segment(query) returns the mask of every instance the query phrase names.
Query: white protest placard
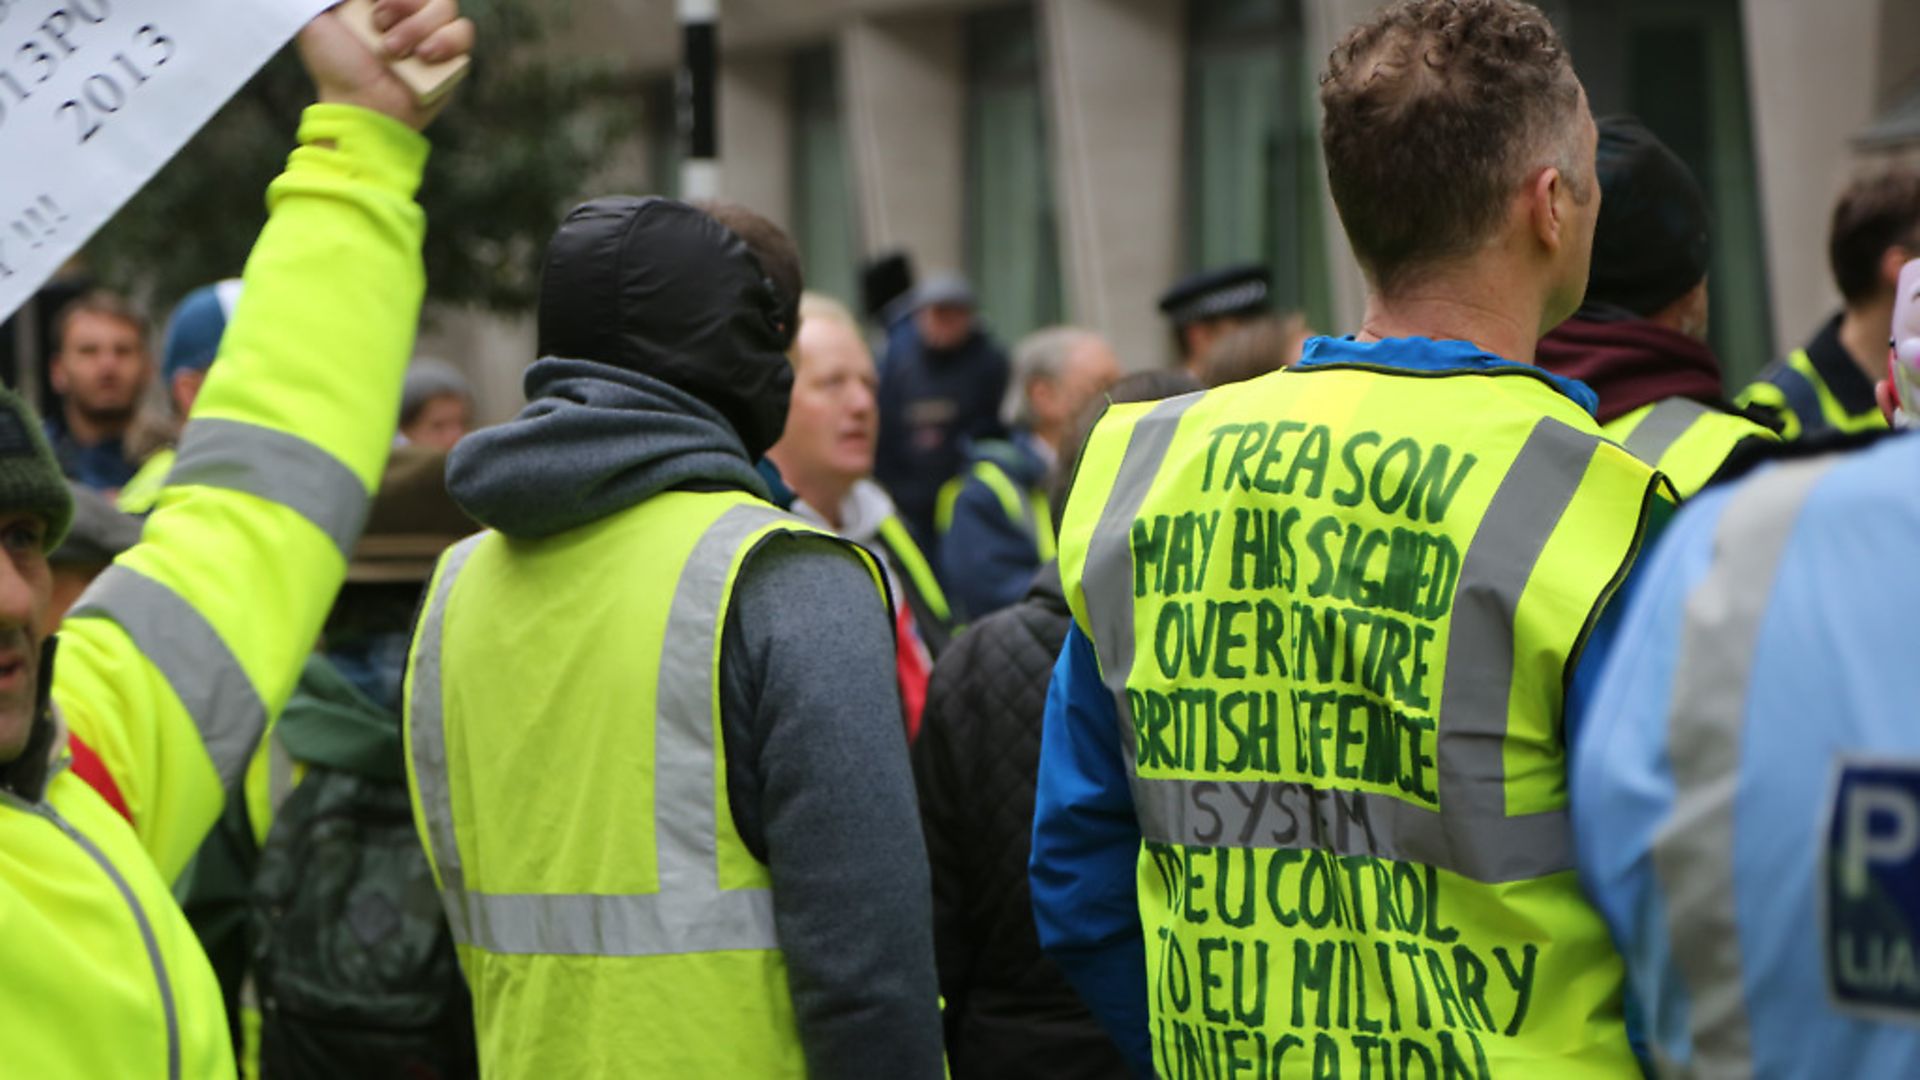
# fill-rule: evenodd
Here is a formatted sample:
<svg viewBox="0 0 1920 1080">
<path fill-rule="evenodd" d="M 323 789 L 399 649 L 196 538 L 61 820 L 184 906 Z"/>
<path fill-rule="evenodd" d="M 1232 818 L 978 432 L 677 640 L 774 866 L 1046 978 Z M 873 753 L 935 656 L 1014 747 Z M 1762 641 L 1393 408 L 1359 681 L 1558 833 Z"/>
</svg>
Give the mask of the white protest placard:
<svg viewBox="0 0 1920 1080">
<path fill-rule="evenodd" d="M 0 319 L 12 314 L 182 147 L 305 23 L 336 0 L 0 0 Z"/>
</svg>

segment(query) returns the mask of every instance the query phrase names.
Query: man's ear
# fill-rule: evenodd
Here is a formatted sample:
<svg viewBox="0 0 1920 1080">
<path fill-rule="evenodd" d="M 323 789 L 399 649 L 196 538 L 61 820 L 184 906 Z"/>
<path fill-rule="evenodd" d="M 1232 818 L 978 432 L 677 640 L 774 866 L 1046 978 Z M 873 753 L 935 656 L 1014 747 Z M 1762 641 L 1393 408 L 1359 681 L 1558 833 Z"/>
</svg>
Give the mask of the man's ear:
<svg viewBox="0 0 1920 1080">
<path fill-rule="evenodd" d="M 68 374 L 65 368 L 62 352 L 56 352 L 49 366 L 49 379 L 52 389 L 58 394 L 65 396 L 68 392 Z"/>
<path fill-rule="evenodd" d="M 1897 287 L 1901 271 L 1907 263 L 1916 257 L 1916 253 L 1905 246 L 1896 244 L 1883 251 L 1878 268 L 1879 280 L 1884 291 L 1891 292 Z"/>
<path fill-rule="evenodd" d="M 1550 166 L 1543 169 L 1532 178 L 1525 191 L 1529 220 L 1537 239 L 1549 252 L 1557 252 L 1565 242 L 1566 219 L 1564 203 L 1571 203 L 1571 194 L 1565 178 L 1557 167 Z"/>
<path fill-rule="evenodd" d="M 1037 376 L 1027 381 L 1026 392 L 1032 405 L 1032 412 L 1037 415 L 1050 416 L 1054 415 L 1058 397 L 1058 389 L 1053 379 Z"/>
<path fill-rule="evenodd" d="M 204 382 L 205 372 L 195 369 L 187 368 L 175 372 L 168 388 L 171 400 L 176 410 L 184 417 L 191 409 L 182 407 L 184 398 L 190 400 L 197 397 L 198 392 Z"/>
</svg>

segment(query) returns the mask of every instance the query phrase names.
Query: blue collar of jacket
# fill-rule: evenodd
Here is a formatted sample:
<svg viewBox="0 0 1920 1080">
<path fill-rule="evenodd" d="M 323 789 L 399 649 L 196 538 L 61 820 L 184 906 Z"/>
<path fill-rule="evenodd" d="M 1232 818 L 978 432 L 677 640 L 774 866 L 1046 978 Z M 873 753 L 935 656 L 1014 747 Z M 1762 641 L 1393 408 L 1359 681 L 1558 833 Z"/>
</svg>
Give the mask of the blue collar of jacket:
<svg viewBox="0 0 1920 1080">
<path fill-rule="evenodd" d="M 1584 382 L 1556 375 L 1536 366 L 1511 361 L 1486 352 L 1470 342 L 1419 337 L 1391 338 L 1361 343 L 1350 336 L 1337 338 L 1321 336 L 1306 341 L 1298 368 L 1337 364 L 1399 369 L 1429 373 L 1517 372 L 1540 378 L 1591 415 L 1598 410 L 1597 394 Z"/>
</svg>

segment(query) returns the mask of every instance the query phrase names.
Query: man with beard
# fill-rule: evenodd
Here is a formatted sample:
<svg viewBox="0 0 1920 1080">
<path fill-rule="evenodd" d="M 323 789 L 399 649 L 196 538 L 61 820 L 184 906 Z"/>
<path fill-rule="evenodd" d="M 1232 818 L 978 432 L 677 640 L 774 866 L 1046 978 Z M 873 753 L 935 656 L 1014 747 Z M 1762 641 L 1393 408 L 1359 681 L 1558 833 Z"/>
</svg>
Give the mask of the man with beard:
<svg viewBox="0 0 1920 1080">
<path fill-rule="evenodd" d="M 0 391 L 0 889 L 0 993 L 9 1008 L 1 1073 L 31 1077 L 232 1077 L 236 1072 L 220 990 L 205 954 L 170 892 L 292 689 L 342 580 L 392 441 L 401 383 L 426 287 L 421 252 L 426 220 L 415 198 L 429 146 L 418 133 L 434 115 L 331 13 L 303 30 L 299 47 L 320 99 L 302 115 L 298 147 L 268 192 L 269 218 L 246 268 L 246 291 L 180 443 L 179 460 L 138 542 L 92 584 L 53 639 L 40 631 L 53 591 L 48 555 L 69 529 L 74 503 L 39 426 L 17 396 Z M 448 0 L 377 0 L 388 55 L 450 61 L 470 51 L 474 29 Z M 80 771 L 82 743 L 98 767 L 91 782 Z M 74 320 L 62 344 L 77 346 L 84 320 Z"/>
<path fill-rule="evenodd" d="M 123 441 L 132 425 L 152 371 L 145 320 L 126 300 L 111 292 L 95 291 L 80 297 L 63 310 L 57 321 L 57 350 L 51 366 L 51 387 L 64 398 L 64 407 L 46 420 L 47 433 L 64 474 L 85 486 L 111 494 L 131 480 L 137 468 L 127 457 Z"/>
</svg>

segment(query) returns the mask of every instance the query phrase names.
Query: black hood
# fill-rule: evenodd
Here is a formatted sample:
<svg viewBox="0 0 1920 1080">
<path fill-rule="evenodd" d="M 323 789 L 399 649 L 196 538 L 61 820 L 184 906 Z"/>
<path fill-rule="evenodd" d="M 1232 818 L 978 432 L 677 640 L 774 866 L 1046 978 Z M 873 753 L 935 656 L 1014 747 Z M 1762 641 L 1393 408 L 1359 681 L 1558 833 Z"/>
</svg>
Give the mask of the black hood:
<svg viewBox="0 0 1920 1080">
<path fill-rule="evenodd" d="M 665 198 L 606 197 L 583 204 L 569 214 L 548 246 L 537 321 L 539 356 L 597 362 L 643 374 L 686 392 L 715 408 L 738 433 L 751 459 L 758 459 L 783 433 L 793 377 L 779 320 L 784 300 L 746 244 L 733 232 L 693 206 Z"/>
</svg>

